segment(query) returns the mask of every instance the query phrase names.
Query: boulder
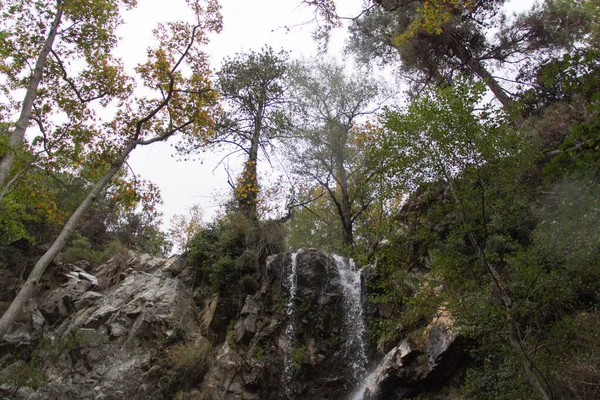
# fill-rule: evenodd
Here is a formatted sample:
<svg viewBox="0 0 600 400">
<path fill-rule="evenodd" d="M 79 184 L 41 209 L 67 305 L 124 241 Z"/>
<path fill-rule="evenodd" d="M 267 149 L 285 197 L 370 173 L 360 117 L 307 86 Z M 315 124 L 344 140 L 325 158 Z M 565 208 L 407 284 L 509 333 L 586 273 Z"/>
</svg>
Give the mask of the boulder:
<svg viewBox="0 0 600 400">
<path fill-rule="evenodd" d="M 453 328 L 453 320 L 448 311 L 442 308 L 439 313 L 427 326 L 424 333 L 424 345 L 418 346 L 410 339 L 406 339 L 387 353 L 374 372 L 368 376 L 362 386 L 352 400 L 370 400 L 401 399 L 413 397 L 426 388 L 431 389 L 435 388 L 452 375 L 461 359 L 460 340 Z"/>
</svg>

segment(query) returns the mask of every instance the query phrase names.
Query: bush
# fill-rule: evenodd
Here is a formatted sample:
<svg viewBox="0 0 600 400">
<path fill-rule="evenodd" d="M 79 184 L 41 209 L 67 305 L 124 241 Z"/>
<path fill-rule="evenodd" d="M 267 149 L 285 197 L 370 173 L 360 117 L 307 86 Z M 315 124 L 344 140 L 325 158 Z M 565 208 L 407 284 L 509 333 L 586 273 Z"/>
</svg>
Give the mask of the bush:
<svg viewBox="0 0 600 400">
<path fill-rule="evenodd" d="M 238 268 L 242 274 L 247 274 L 245 273 L 251 274 L 257 272 L 259 267 L 258 256 L 256 252 L 252 250 L 245 250 L 240 257 L 237 258 L 236 263 Z"/>
<path fill-rule="evenodd" d="M 198 232 L 189 242 L 188 263 L 197 268 L 201 276 L 206 276 L 214 289 L 222 290 L 236 286 L 239 281 L 239 275 L 235 260 L 243 254 L 246 249 L 246 240 L 248 232 L 248 222 L 241 213 L 233 212 L 214 222 L 209 224 Z"/>
<path fill-rule="evenodd" d="M 287 231 L 286 230 L 281 222 L 276 220 L 269 220 L 260 222 L 256 246 L 257 251 L 260 259 L 264 261 L 268 255 L 281 253 L 285 251 L 287 247 L 286 242 Z"/>
<path fill-rule="evenodd" d="M 62 254 L 62 258 L 64 262 L 70 262 L 70 263 L 83 260 L 89 262 L 94 265 L 96 265 L 98 261 L 100 256 L 100 252 L 93 249 L 89 241 L 86 237 L 78 236 L 73 239 L 70 243 L 68 247 L 64 250 Z"/>
<path fill-rule="evenodd" d="M 238 276 L 234 260 L 228 255 L 226 255 L 219 258 L 216 263 L 213 264 L 210 270 L 208 275 L 211 286 L 215 289 L 222 290 L 228 287 L 233 283 L 237 281 Z"/>
<path fill-rule="evenodd" d="M 188 382 L 192 386 L 201 380 L 210 367 L 213 354 L 213 347 L 211 342 L 204 338 L 192 343 L 180 344 L 174 346 L 168 350 L 168 360 L 173 370 L 175 370 L 179 379 L 184 382 Z"/>
<path fill-rule="evenodd" d="M 68 247 L 62 252 L 62 260 L 65 262 L 71 263 L 79 261 L 87 261 L 93 266 L 97 266 L 106 262 L 114 256 L 119 253 L 127 250 L 118 240 L 114 240 L 108 243 L 104 250 L 95 250 L 90 243 L 88 238 L 81 236 L 76 236 L 70 243 Z"/>
<path fill-rule="evenodd" d="M 252 295 L 256 293 L 259 289 L 259 284 L 257 280 L 251 275 L 246 275 L 242 277 L 240 284 L 244 293 L 248 295 Z"/>
</svg>

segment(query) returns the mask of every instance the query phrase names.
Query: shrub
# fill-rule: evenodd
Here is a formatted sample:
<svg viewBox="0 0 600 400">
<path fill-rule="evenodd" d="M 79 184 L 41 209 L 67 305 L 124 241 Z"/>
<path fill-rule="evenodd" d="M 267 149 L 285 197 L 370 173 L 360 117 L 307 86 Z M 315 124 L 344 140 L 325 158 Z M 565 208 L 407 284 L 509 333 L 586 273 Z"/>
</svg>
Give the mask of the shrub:
<svg viewBox="0 0 600 400">
<path fill-rule="evenodd" d="M 236 258 L 236 263 L 240 272 L 244 274 L 247 273 L 254 273 L 258 271 L 259 264 L 258 263 L 258 256 L 256 252 L 252 250 L 245 250 L 240 257 Z"/>
<path fill-rule="evenodd" d="M 280 221 L 272 220 L 268 220 L 260 223 L 258 235 L 258 242 L 256 246 L 259 255 L 263 260 L 268 255 L 281 253 L 286 250 L 286 240 L 287 232 L 283 225 Z"/>
<path fill-rule="evenodd" d="M 93 249 L 90 243 L 88 238 L 82 236 L 78 236 L 73 239 L 70 243 L 68 247 L 64 250 L 62 254 L 62 258 L 64 262 L 74 262 L 84 260 L 89 262 L 94 265 L 98 262 L 100 256 L 100 252 Z"/>
<path fill-rule="evenodd" d="M 231 320 L 229 325 L 228 328 L 226 336 L 226 342 L 231 349 L 235 351 L 239 351 L 239 347 L 237 341 L 237 336 L 235 330 L 235 321 Z"/>
<path fill-rule="evenodd" d="M 183 344 L 179 344 L 174 346 L 168 350 L 168 360 L 173 370 L 175 370 L 179 378 L 184 381 L 193 384 L 200 381 L 208 370 L 210 366 L 213 354 L 213 348 L 211 342 L 204 338 L 191 343 Z"/>
<path fill-rule="evenodd" d="M 34 390 L 48 381 L 37 360 L 30 360 L 28 363 L 22 360 L 18 360 L 7 368 L 2 374 L 0 381 L 9 385 L 16 387 L 28 387 L 34 389 Z"/>
<path fill-rule="evenodd" d="M 259 284 L 255 278 L 251 275 L 246 275 L 242 277 L 240 284 L 242 289 L 245 294 L 252 295 L 256 293 L 259 289 Z"/>
<path fill-rule="evenodd" d="M 92 246 L 88 238 L 81 236 L 77 236 L 72 240 L 67 248 L 62 252 L 62 261 L 71 263 L 78 261 L 88 261 L 93 266 L 97 266 L 106 262 L 115 255 L 120 252 L 128 250 L 118 240 L 114 240 L 108 243 L 104 250 L 95 250 Z"/>
<path fill-rule="evenodd" d="M 291 364 L 290 366 L 294 369 L 300 369 L 303 362 L 305 362 L 306 356 L 306 350 L 304 346 L 297 346 L 292 350 L 291 359 Z"/>
<path fill-rule="evenodd" d="M 224 289 L 237 280 L 237 272 L 234 261 L 228 254 L 219 258 L 216 263 L 213 264 L 209 272 L 209 280 L 213 288 L 221 290 Z"/>
</svg>

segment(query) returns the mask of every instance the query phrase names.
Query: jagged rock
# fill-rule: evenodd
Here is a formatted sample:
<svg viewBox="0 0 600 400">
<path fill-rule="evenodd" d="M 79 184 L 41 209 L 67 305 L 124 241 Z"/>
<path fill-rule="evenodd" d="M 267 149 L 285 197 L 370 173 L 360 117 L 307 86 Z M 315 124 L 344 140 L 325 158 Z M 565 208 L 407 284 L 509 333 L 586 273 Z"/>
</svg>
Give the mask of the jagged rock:
<svg viewBox="0 0 600 400">
<path fill-rule="evenodd" d="M 280 400 L 293 398 L 330 399 L 343 398 L 352 382 L 346 370 L 347 366 L 346 357 L 343 350 L 345 335 L 343 331 L 343 306 L 339 273 L 331 257 L 317 250 L 305 250 L 296 255 L 296 295 L 292 302 L 290 298 L 290 276 L 292 269 L 292 253 L 283 253 L 269 259 L 266 273 L 260 291 L 253 296 L 247 297 L 235 326 L 236 343 L 240 348 L 236 351 L 226 344 L 220 349 L 215 363 L 207 374 L 203 387 L 212 399 L 266 399 Z M 292 337 L 288 331 L 292 319 L 295 325 Z M 290 315 L 288 307 L 293 307 L 296 311 Z M 295 360 L 288 359 L 292 350 Z"/>
<path fill-rule="evenodd" d="M 376 369 L 365 381 L 364 385 L 353 399 L 370 400 L 404 399 L 416 394 L 425 388 L 432 389 L 438 385 L 452 374 L 461 356 L 459 339 L 453 329 L 453 320 L 447 310 L 443 309 L 429 324 L 425 330 L 425 345 L 417 346 L 411 339 L 406 339 L 387 353 Z"/>
<path fill-rule="evenodd" d="M 206 299 L 204 308 L 202 314 L 202 326 L 204 330 L 209 332 L 216 337 L 217 343 L 222 343 L 225 339 L 227 333 L 228 325 L 232 315 L 235 311 L 229 299 L 217 293 L 216 293 Z"/>
<path fill-rule="evenodd" d="M 344 347 L 347 339 L 341 278 L 332 257 L 315 250 L 307 250 L 296 254 L 296 295 L 292 299 L 290 294 L 291 252 L 271 257 L 268 266 L 256 272 L 261 289 L 238 304 L 237 293 L 212 293 L 209 286 L 195 281 L 195 269 L 186 265 L 184 255 L 166 259 L 122 253 L 94 271 L 59 263 L 52 276 L 30 303 L 11 333 L 14 343 L 31 342 L 43 337 L 49 344 L 55 360 L 44 364 L 44 372 L 51 380 L 37 389 L 0 386 L 0 394 L 16 392 L 15 399 L 131 399 L 158 400 L 172 397 L 177 390 L 165 394 L 161 391 L 173 376 L 177 379 L 177 370 L 166 366 L 170 347 L 204 333 L 214 341 L 216 349 L 211 366 L 202 381 L 185 382 L 184 392 L 192 398 L 236 400 L 280 400 L 292 398 L 343 399 L 354 382 L 349 373 Z M 188 327 L 182 335 L 180 325 Z M 294 330 L 288 329 L 293 321 Z"/>
<path fill-rule="evenodd" d="M 157 356 L 171 326 L 183 322 L 191 325 L 194 330 L 199 331 L 199 327 L 194 325 L 192 302 L 190 298 L 190 290 L 178 280 L 161 273 L 160 268 L 166 263 L 148 255 L 128 260 L 130 270 L 122 280 L 101 292 L 88 290 L 95 287 L 93 275 L 88 272 L 76 270 L 66 274 L 67 282 L 60 286 L 45 292 L 32 300 L 25 315 L 31 320 L 30 324 L 45 325 L 46 337 L 51 340 L 50 349 L 55 349 L 57 360 L 50 364 L 46 373 L 52 380 L 35 391 L 18 391 L 16 399 L 146 399 L 157 395 Z M 28 325 L 30 338 L 39 329 Z M 104 265 L 99 270 L 109 271 L 116 266 Z M 87 281 L 91 285 L 81 285 L 81 281 Z M 21 342 L 27 336 L 23 333 L 20 338 Z M 13 327 L 10 335 L 16 335 Z"/>
<path fill-rule="evenodd" d="M 235 323 L 234 329 L 236 334 L 237 342 L 247 346 L 256 332 L 256 324 L 258 316 L 259 305 L 253 300 L 251 296 L 248 296 L 241 312 L 241 318 Z"/>
<path fill-rule="evenodd" d="M 173 278 L 177 276 L 182 273 L 186 266 L 186 255 L 177 255 L 172 257 L 171 257 L 165 261 L 161 269 L 161 273 L 168 277 Z"/>
</svg>

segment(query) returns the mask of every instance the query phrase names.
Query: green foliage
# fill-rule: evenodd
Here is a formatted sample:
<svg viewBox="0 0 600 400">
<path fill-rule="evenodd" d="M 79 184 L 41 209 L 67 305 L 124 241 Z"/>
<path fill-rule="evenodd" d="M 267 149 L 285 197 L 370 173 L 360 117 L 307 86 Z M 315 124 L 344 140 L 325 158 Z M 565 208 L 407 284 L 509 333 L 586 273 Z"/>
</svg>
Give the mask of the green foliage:
<svg viewBox="0 0 600 400">
<path fill-rule="evenodd" d="M 301 368 L 303 363 L 306 361 L 306 349 L 305 347 L 300 345 L 296 345 L 292 350 L 291 355 L 291 360 L 290 367 L 293 369 L 297 370 Z"/>
<path fill-rule="evenodd" d="M 341 246 L 340 233 L 342 229 L 341 224 L 331 204 L 325 197 L 321 196 L 312 202 L 308 207 L 304 207 L 294 213 L 293 217 L 290 223 L 288 242 L 290 248 L 317 248 L 326 251 L 331 251 L 338 250 Z M 316 190 L 312 190 L 309 195 L 314 194 Z"/>
<path fill-rule="evenodd" d="M 251 221 L 242 211 L 230 210 L 214 221 L 205 225 L 191 238 L 187 255 L 188 263 L 196 267 L 201 275 L 206 277 L 213 289 L 223 291 L 236 288 L 239 283 L 243 289 L 251 291 L 258 289 L 258 283 L 251 275 L 255 274 L 268 255 L 282 252 L 285 247 L 285 231 L 280 222 L 274 221 Z"/>
<path fill-rule="evenodd" d="M 68 354 L 72 351 L 81 348 L 85 342 L 83 337 L 76 331 L 69 331 L 63 338 L 55 340 L 44 339 L 31 348 L 23 350 L 15 351 L 8 360 L 12 361 L 9 366 L 0 373 L 0 383 L 10 385 L 17 388 L 22 387 L 27 387 L 35 390 L 49 381 L 49 379 L 46 375 L 45 370 L 48 366 L 56 365 L 60 356 L 64 354 Z"/>
<path fill-rule="evenodd" d="M 36 389 L 48 381 L 48 379 L 41 368 L 39 360 L 33 360 L 33 359 L 28 362 L 20 360 L 17 361 L 8 367 L 2 374 L 0 380 L 2 383 L 16 387 L 28 387 L 34 389 Z"/>
<path fill-rule="evenodd" d="M 78 261 L 88 261 L 93 266 L 97 266 L 106 262 L 120 252 L 126 251 L 126 247 L 118 240 L 114 240 L 110 242 L 101 250 L 95 250 L 91 245 L 87 238 L 76 234 L 68 246 L 65 249 L 62 254 L 62 261 L 71 263 Z"/>
<path fill-rule="evenodd" d="M 260 348 L 259 348 L 255 356 L 256 360 L 260 362 L 261 361 L 264 359 L 264 351 L 262 347 Z"/>
<path fill-rule="evenodd" d="M 260 286 L 258 282 L 254 276 L 250 275 L 244 275 L 241 280 L 240 283 L 242 290 L 245 294 L 252 295 L 256 293 L 260 288 Z"/>
<path fill-rule="evenodd" d="M 228 328 L 226 336 L 226 342 L 229 347 L 234 351 L 238 352 L 240 350 L 238 344 L 237 337 L 234 326 L 235 326 L 235 321 L 231 320 L 229 325 Z"/>
<path fill-rule="evenodd" d="M 168 349 L 167 355 L 169 364 L 177 373 L 179 379 L 192 385 L 198 383 L 209 369 L 212 360 L 213 352 L 213 346 L 211 342 L 206 339 L 202 338 L 197 341 L 184 344 L 177 344 Z"/>
<path fill-rule="evenodd" d="M 239 277 L 238 269 L 235 260 L 243 254 L 246 248 L 246 240 L 249 230 L 248 220 L 240 213 L 232 212 L 202 228 L 198 232 L 190 241 L 188 256 L 188 263 L 198 268 L 199 272 L 206 277 L 213 288 L 223 290 L 234 287 Z"/>
</svg>

